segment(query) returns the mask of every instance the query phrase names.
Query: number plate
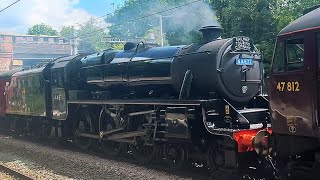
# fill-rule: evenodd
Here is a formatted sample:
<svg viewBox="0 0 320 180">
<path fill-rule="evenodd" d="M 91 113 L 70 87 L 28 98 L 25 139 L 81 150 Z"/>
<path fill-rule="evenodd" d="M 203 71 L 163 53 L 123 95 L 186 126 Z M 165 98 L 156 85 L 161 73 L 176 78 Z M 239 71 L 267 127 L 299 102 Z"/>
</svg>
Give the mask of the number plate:
<svg viewBox="0 0 320 180">
<path fill-rule="evenodd" d="M 242 65 L 240 66 L 245 65 L 253 65 L 253 60 L 252 59 L 240 58 L 241 59 L 236 59 L 236 65 Z"/>
</svg>

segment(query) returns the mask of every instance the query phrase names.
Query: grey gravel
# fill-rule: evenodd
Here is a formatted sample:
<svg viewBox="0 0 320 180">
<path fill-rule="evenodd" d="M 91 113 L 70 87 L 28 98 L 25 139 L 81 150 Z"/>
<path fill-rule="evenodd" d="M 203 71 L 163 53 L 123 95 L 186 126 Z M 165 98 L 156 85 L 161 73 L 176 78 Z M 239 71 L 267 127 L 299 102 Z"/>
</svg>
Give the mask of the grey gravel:
<svg viewBox="0 0 320 180">
<path fill-rule="evenodd" d="M 15 178 L 5 173 L 1 172 L 0 173 L 0 179 L 3 180 L 14 180 Z"/>
<path fill-rule="evenodd" d="M 52 174 L 60 175 L 60 178 L 53 177 L 48 179 L 97 179 L 120 180 L 150 179 L 155 180 L 159 179 L 164 180 L 193 179 L 207 179 L 201 176 L 197 177 L 188 177 L 172 174 L 165 171 L 137 165 L 133 163 L 119 161 L 111 159 L 102 158 L 98 156 L 73 151 L 66 149 L 58 149 L 24 140 L 9 138 L 0 134 L 0 161 L 6 161 L 7 156 L 13 156 L 17 159 L 35 164 L 39 167 L 46 169 Z"/>
</svg>

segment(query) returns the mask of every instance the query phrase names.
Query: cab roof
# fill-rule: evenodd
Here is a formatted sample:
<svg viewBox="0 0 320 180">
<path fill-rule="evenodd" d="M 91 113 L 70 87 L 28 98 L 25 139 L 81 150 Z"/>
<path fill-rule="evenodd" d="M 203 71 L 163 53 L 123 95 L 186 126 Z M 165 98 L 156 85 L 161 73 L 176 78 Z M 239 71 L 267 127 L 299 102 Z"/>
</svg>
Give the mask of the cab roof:
<svg viewBox="0 0 320 180">
<path fill-rule="evenodd" d="M 41 74 L 45 68 L 45 66 L 42 66 L 44 67 L 30 69 L 26 70 L 19 71 L 13 74 L 12 77 L 28 76 L 31 75 Z"/>
<path fill-rule="evenodd" d="M 283 29 L 282 29 L 278 35 L 279 36 L 280 36 L 297 32 L 300 32 L 313 29 L 320 29 L 320 8 L 318 8 L 308 13 L 291 23 Z"/>
<path fill-rule="evenodd" d="M 6 71 L 0 72 L 0 79 L 4 79 L 11 78 L 12 75 L 18 71 L 19 70 L 9 70 L 11 71 Z"/>
<path fill-rule="evenodd" d="M 67 56 L 59 58 L 52 62 L 53 63 L 53 67 L 52 65 L 51 69 L 56 69 L 66 67 L 69 62 L 78 57 L 81 57 L 81 55 L 75 55 L 71 56 Z"/>
</svg>

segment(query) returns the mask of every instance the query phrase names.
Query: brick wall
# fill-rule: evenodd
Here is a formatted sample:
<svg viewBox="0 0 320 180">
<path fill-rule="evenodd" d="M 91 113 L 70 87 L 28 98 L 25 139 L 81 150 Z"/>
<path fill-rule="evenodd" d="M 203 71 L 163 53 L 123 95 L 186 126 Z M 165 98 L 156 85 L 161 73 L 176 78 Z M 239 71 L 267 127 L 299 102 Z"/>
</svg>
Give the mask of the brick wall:
<svg viewBox="0 0 320 180">
<path fill-rule="evenodd" d="M 0 36 L 1 41 L 0 42 L 0 71 L 2 71 L 11 70 L 12 66 L 13 51 L 12 38 L 11 36 L 2 36 L 1 38 Z"/>
<path fill-rule="evenodd" d="M 29 59 L 35 58 L 35 62 L 37 61 L 41 61 L 41 58 L 56 58 L 62 56 L 69 55 L 71 50 L 71 46 L 69 45 L 69 41 L 62 37 L 42 36 L 18 35 L 10 35 L 0 34 L 0 71 L 11 70 L 12 66 L 13 58 L 18 59 L 22 59 L 20 60 L 26 59 L 31 60 Z"/>
</svg>

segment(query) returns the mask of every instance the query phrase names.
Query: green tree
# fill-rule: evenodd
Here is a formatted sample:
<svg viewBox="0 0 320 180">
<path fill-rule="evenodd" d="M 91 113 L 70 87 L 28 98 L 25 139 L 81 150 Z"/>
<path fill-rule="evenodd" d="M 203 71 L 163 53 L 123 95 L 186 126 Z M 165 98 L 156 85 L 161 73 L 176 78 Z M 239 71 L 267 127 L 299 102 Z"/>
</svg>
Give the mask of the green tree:
<svg viewBox="0 0 320 180">
<path fill-rule="evenodd" d="M 142 19 L 138 19 L 137 17 L 143 16 L 147 16 L 148 13 L 151 8 L 151 2 L 148 0 L 129 0 L 125 2 L 124 6 L 120 8 L 115 11 L 114 15 L 110 16 L 105 21 L 112 24 L 109 28 L 109 32 L 111 36 L 115 37 L 130 38 L 138 38 L 144 37 L 148 30 L 159 26 L 159 19 L 156 17 L 148 17 Z M 157 8 L 155 5 L 155 11 Z M 136 18 L 137 18 L 137 20 L 132 20 Z"/>
<path fill-rule="evenodd" d="M 263 54 L 265 67 L 267 73 L 269 71 L 270 63 L 272 59 L 274 44 L 277 35 L 281 29 L 303 14 L 305 10 L 319 4 L 319 0 L 202 0 L 208 2 L 216 14 L 218 21 L 224 29 L 223 37 L 244 36 L 250 37 Z M 159 14 L 154 13 L 181 5 L 191 1 L 179 0 L 160 0 L 156 1 L 142 0 L 127 0 L 123 7 L 117 9 L 114 14 L 108 17 L 105 21 L 111 23 L 110 29 L 110 35 L 114 37 L 134 38 L 137 37 L 146 37 L 150 31 L 155 35 L 157 42 L 160 42 Z M 170 45 L 187 44 L 200 39 L 199 33 L 194 30 L 187 32 L 185 28 L 188 22 L 196 24 L 202 21 L 207 16 L 201 10 L 193 9 L 194 5 L 189 5 L 184 7 L 179 8 L 160 14 L 166 16 L 172 16 L 183 8 L 191 7 L 186 16 L 178 21 L 169 21 L 170 18 L 163 18 L 163 27 L 167 43 Z M 185 26 L 178 26 L 180 22 L 185 23 Z M 196 18 L 198 21 L 191 21 Z M 153 14 L 152 17 L 148 15 Z M 139 17 L 145 17 L 140 19 Z"/>
<path fill-rule="evenodd" d="M 42 24 L 38 24 L 31 26 L 33 27 L 28 28 L 28 30 L 27 34 L 30 35 L 43 35 L 56 36 L 58 35 L 58 31 L 53 28 L 52 26 L 44 24 L 45 23 L 40 23 Z"/>
<path fill-rule="evenodd" d="M 274 16 L 276 20 L 277 26 L 277 30 L 278 32 L 286 26 L 291 22 L 304 14 L 306 10 L 315 6 L 320 5 L 320 4 L 319 0 L 276 0 L 276 6 L 274 12 Z"/>
<path fill-rule="evenodd" d="M 64 26 L 61 28 L 60 35 L 69 39 L 73 38 L 74 34 L 76 31 L 73 26 Z"/>
<path fill-rule="evenodd" d="M 268 73 L 273 53 L 274 43 L 276 39 L 276 35 L 286 26 L 294 20 L 303 15 L 305 10 L 319 4 L 319 0 L 209 0 L 216 13 L 219 21 L 224 29 L 224 36 L 228 37 L 240 35 L 244 35 L 252 38 L 254 42 L 264 55 L 264 63 L 266 71 Z"/>
<path fill-rule="evenodd" d="M 193 3 L 187 6 L 181 6 L 181 8 L 173 8 L 185 4 L 186 0 L 160 0 L 156 1 L 142 0 L 127 0 L 123 7 L 117 9 L 114 14 L 106 18 L 106 22 L 112 24 L 109 28 L 109 33 L 112 37 L 131 38 L 148 38 L 148 34 L 151 32 L 153 33 L 157 42 L 161 43 L 160 26 L 160 15 L 163 16 L 162 21 L 163 22 L 162 27 L 165 44 L 173 45 L 182 44 L 190 44 L 193 40 L 198 39 L 199 33 L 198 31 L 201 27 L 200 23 L 203 18 L 199 18 L 191 23 L 190 18 L 195 19 L 194 17 L 202 12 L 191 11 Z M 187 28 L 183 25 L 189 22 L 197 28 Z M 169 9 L 174 9 L 171 11 L 166 11 L 162 13 L 157 13 Z M 187 7 L 191 9 L 183 9 Z"/>
<path fill-rule="evenodd" d="M 89 53 L 101 51 L 107 48 L 108 46 L 108 44 L 104 43 L 101 42 L 101 38 L 104 37 L 108 36 L 107 35 L 104 31 L 104 28 L 99 27 L 95 24 L 97 24 L 94 19 L 91 19 L 91 20 L 80 26 L 80 27 L 77 31 L 77 36 L 79 40 L 79 47 L 78 45 L 79 52 L 84 53 Z"/>
<path fill-rule="evenodd" d="M 276 19 L 273 14 L 273 9 L 275 8 L 276 0 L 211 0 L 212 5 L 216 12 L 219 21 L 224 29 L 224 36 L 227 37 L 237 36 L 241 35 L 250 37 L 262 52 L 264 56 L 264 61 L 266 69 L 268 70 L 272 57 L 273 51 L 273 47 L 277 31 L 276 32 L 277 26 Z"/>
</svg>

